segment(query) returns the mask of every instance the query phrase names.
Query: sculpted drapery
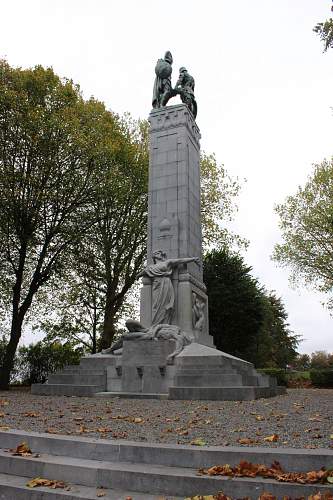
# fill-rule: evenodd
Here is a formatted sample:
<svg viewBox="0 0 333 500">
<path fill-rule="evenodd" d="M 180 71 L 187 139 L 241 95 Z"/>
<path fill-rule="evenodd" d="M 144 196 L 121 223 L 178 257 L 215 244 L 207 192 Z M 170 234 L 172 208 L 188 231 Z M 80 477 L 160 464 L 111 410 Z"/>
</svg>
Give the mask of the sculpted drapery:
<svg viewBox="0 0 333 500">
<path fill-rule="evenodd" d="M 158 250 L 153 253 L 153 264 L 149 265 L 138 275 L 148 277 L 152 280 L 152 325 L 165 324 L 171 324 L 174 311 L 175 295 L 171 278 L 172 278 L 173 269 L 182 264 L 186 264 L 192 262 L 199 264 L 199 258 L 195 257 L 191 258 L 167 259 L 166 253 L 161 250 Z"/>
</svg>

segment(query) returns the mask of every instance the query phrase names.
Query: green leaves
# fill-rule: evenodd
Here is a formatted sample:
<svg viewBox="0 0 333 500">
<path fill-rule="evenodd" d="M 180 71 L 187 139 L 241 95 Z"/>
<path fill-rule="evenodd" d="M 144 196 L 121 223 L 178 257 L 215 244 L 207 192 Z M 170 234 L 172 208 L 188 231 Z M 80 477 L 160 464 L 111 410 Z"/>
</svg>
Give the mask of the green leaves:
<svg viewBox="0 0 333 500">
<path fill-rule="evenodd" d="M 284 242 L 275 246 L 272 258 L 280 265 L 291 267 L 291 282 L 297 286 L 300 282 L 313 287 L 319 291 L 330 294 L 333 288 L 333 160 L 325 160 L 320 164 L 315 166 L 313 173 L 309 178 L 304 188 L 300 187 L 295 195 L 289 196 L 283 204 L 276 206 L 276 211 L 280 219 L 280 227 Z M 329 306 L 333 305 L 329 302 Z"/>
<path fill-rule="evenodd" d="M 331 18 L 322 23 L 317 23 L 313 30 L 315 32 L 319 35 L 320 39 L 324 42 L 324 52 L 326 52 L 329 48 L 333 48 L 333 19 Z"/>
<path fill-rule="evenodd" d="M 246 248 L 249 242 L 245 239 L 225 228 L 222 224 L 232 220 L 237 209 L 236 199 L 239 194 L 241 187 L 238 179 L 231 178 L 223 165 L 218 165 L 215 156 L 211 154 L 202 153 L 200 162 L 201 174 L 201 213 L 202 219 L 203 241 L 204 247 L 219 247 L 224 246 L 238 248 Z"/>
<path fill-rule="evenodd" d="M 252 362 L 261 367 L 268 366 L 284 366 L 296 355 L 297 337 L 292 335 L 287 324 L 287 314 L 281 299 L 272 292 L 268 293 L 250 273 L 252 268 L 247 266 L 241 256 L 230 252 L 225 249 L 210 251 L 204 258 L 204 279 L 209 297 L 209 322 L 210 332 L 213 336 L 215 344 L 219 349 Z"/>
</svg>

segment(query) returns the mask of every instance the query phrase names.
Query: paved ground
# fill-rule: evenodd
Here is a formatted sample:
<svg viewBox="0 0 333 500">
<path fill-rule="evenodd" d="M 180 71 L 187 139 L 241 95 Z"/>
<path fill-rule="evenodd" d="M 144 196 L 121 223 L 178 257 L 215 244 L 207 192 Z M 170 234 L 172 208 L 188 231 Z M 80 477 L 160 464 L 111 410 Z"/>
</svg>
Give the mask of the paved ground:
<svg viewBox="0 0 333 500">
<path fill-rule="evenodd" d="M 244 402 L 202 402 L 119 399 L 102 400 L 93 398 L 34 396 L 25 390 L 14 390 L 7 392 L 0 392 L 0 429 L 6 427 L 32 431 L 120 439 L 155 442 L 204 445 L 231 445 L 309 448 L 333 448 L 333 389 L 290 389 L 287 395 L 279 396 L 275 398 Z"/>
</svg>

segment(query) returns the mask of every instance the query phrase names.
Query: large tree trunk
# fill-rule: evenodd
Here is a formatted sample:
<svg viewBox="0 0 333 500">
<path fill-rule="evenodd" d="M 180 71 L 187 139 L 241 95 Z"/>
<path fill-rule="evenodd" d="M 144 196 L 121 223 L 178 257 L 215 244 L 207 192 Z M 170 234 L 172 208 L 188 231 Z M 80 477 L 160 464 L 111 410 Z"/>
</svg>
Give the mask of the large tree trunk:
<svg viewBox="0 0 333 500">
<path fill-rule="evenodd" d="M 13 368 L 15 355 L 22 331 L 22 325 L 23 319 L 20 318 L 17 312 L 14 318 L 13 316 L 11 331 L 10 339 L 6 349 L 2 367 L 0 367 L 0 390 L 9 390 L 10 378 L 11 372 Z"/>
<path fill-rule="evenodd" d="M 115 316 L 113 307 L 108 306 L 108 299 L 107 301 L 104 317 L 103 329 L 103 333 L 102 333 L 100 345 L 101 349 L 105 349 L 109 348 L 112 344 L 116 332 L 115 325 Z"/>
</svg>

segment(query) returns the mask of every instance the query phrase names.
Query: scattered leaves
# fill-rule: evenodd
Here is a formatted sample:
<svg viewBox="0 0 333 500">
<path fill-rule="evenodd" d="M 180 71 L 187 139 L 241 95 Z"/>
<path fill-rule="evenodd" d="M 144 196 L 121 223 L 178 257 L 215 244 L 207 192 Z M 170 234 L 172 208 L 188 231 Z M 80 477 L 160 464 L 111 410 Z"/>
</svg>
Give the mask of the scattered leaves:
<svg viewBox="0 0 333 500">
<path fill-rule="evenodd" d="M 198 438 L 193 440 L 189 443 L 192 445 L 197 446 L 205 446 L 206 444 L 206 443 L 202 438 Z"/>
<path fill-rule="evenodd" d="M 16 449 L 11 449 L 10 451 L 12 452 L 13 456 L 21 456 L 25 457 L 33 455 L 32 454 L 32 452 L 26 442 L 22 442 L 22 443 L 18 445 Z"/>
<path fill-rule="evenodd" d="M 63 489 L 67 488 L 67 484 L 65 482 L 56 480 L 51 480 L 37 477 L 29 481 L 26 485 L 27 487 L 32 488 L 42 486 L 48 487 L 52 489 Z"/>
<path fill-rule="evenodd" d="M 254 440 L 250 438 L 241 438 L 236 441 L 240 444 L 244 444 L 248 445 L 249 444 L 253 444 L 254 442 Z"/>
<path fill-rule="evenodd" d="M 274 442 L 278 441 L 279 437 L 277 434 L 273 434 L 273 435 L 268 436 L 264 438 L 264 441 L 269 442 Z"/>
<path fill-rule="evenodd" d="M 99 497 L 104 497 L 106 496 L 106 492 L 105 489 L 101 488 L 99 488 L 98 490 L 97 488 L 96 496 Z"/>
<path fill-rule="evenodd" d="M 27 412 L 22 415 L 25 417 L 31 417 L 36 418 L 34 417 L 39 417 L 39 414 L 35 412 Z"/>
<path fill-rule="evenodd" d="M 199 469 L 198 473 L 210 476 L 250 477 L 254 478 L 258 476 L 265 478 L 271 478 L 283 482 L 306 484 L 323 483 L 329 483 L 333 482 L 333 470 L 327 470 L 324 468 L 318 471 L 302 472 L 285 472 L 277 461 L 274 461 L 270 468 L 262 464 L 256 464 L 243 460 L 237 466 L 232 467 L 228 464 L 214 466 L 207 469 Z"/>
</svg>

